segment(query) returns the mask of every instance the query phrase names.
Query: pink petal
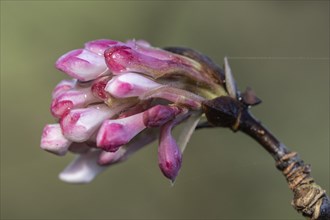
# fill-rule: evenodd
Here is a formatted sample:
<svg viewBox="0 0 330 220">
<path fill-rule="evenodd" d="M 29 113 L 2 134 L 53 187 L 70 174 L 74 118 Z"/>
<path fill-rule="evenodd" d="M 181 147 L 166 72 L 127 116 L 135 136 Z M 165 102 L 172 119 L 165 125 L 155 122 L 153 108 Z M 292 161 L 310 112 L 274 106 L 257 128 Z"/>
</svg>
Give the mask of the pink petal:
<svg viewBox="0 0 330 220">
<path fill-rule="evenodd" d="M 124 154 L 126 153 L 127 149 L 123 148 L 119 148 L 117 151 L 113 152 L 102 151 L 98 160 L 99 165 L 104 166 L 117 163 L 118 162 L 122 159 Z"/>
<path fill-rule="evenodd" d="M 135 50 L 141 54 L 145 55 L 165 61 L 167 60 L 168 61 L 173 60 L 175 57 L 176 56 L 172 53 L 159 48 L 152 47 L 148 42 L 143 41 L 139 40 L 141 41 L 129 41 L 128 40 L 127 45 L 131 47 Z"/>
<path fill-rule="evenodd" d="M 104 55 L 106 63 L 109 69 L 116 75 L 126 72 L 138 72 L 149 76 L 155 79 L 173 74 L 183 76 L 187 78 L 198 82 L 202 85 L 209 85 L 213 87 L 216 85 L 210 77 L 206 77 L 202 66 L 197 62 L 189 58 L 179 55 L 157 48 L 140 46 L 138 44 L 134 45 L 130 43 L 125 45 L 115 45 L 105 50 Z"/>
<path fill-rule="evenodd" d="M 71 109 L 83 107 L 88 105 L 92 103 L 99 102 L 100 100 L 93 96 L 92 92 L 90 88 L 79 88 L 75 89 L 72 89 L 68 91 L 66 91 L 62 93 L 52 101 L 51 107 L 51 111 L 54 117 L 60 118 L 67 113 Z"/>
<path fill-rule="evenodd" d="M 76 49 L 78 50 L 71 51 L 65 54 L 58 59 L 56 63 L 56 68 L 68 74 L 68 75 L 81 81 L 87 81 L 95 79 L 98 77 L 109 73 L 103 57 L 88 50 L 80 49 Z"/>
<path fill-rule="evenodd" d="M 94 96 L 102 100 L 108 100 L 110 98 L 110 94 L 106 92 L 105 88 L 108 82 L 111 78 L 110 76 L 103 76 L 93 81 L 93 83 L 91 87 L 92 92 Z"/>
<path fill-rule="evenodd" d="M 125 145 L 121 147 L 115 152 L 109 152 L 103 151 L 100 156 L 99 159 L 98 163 L 101 165 L 106 166 L 124 161 L 131 155 L 155 140 L 157 138 L 158 134 L 158 130 L 156 129 L 146 129 L 136 136 L 132 141 Z"/>
<path fill-rule="evenodd" d="M 64 137 L 62 133 L 61 128 L 59 124 L 49 124 L 44 127 L 41 140 L 41 148 L 52 153 L 62 156 L 65 155 L 68 150 L 69 146 L 71 143 L 71 141 Z"/>
<path fill-rule="evenodd" d="M 109 69 L 115 74 L 119 74 L 125 72 L 140 72 L 155 78 L 159 77 L 163 75 L 170 69 L 171 72 L 170 62 L 162 60 L 144 53 L 139 52 L 139 51 L 132 48 L 127 45 L 122 45 L 118 46 L 114 46 L 107 49 L 104 53 L 106 63 Z"/>
<path fill-rule="evenodd" d="M 146 127 L 159 127 L 161 126 L 170 120 L 172 120 L 176 115 L 180 113 L 180 109 L 179 108 L 174 106 L 157 105 L 149 109 L 143 113 L 143 120 Z"/>
<path fill-rule="evenodd" d="M 111 46 L 122 43 L 117 41 L 106 39 L 98 39 L 100 40 L 96 40 L 85 43 L 85 49 L 86 49 L 90 51 L 99 55 L 103 56 L 105 50 Z"/>
<path fill-rule="evenodd" d="M 70 163 L 59 175 L 59 178 L 63 181 L 71 183 L 88 183 L 92 181 L 95 177 L 105 169 L 105 167 L 99 166 L 97 163 L 97 161 L 101 151 L 97 150 L 90 150 L 90 151 L 84 154 L 78 155 L 75 160 Z"/>
<path fill-rule="evenodd" d="M 57 84 L 52 93 L 52 97 L 53 99 L 57 97 L 64 92 L 69 90 L 73 88 L 75 85 L 77 81 L 75 80 L 62 80 L 61 82 Z"/>
<path fill-rule="evenodd" d="M 81 142 L 85 141 L 90 138 L 93 133 L 97 130 L 104 120 L 113 116 L 117 112 L 115 112 L 107 106 L 103 104 L 94 105 L 87 108 L 77 109 L 72 110 L 61 119 L 60 122 L 63 132 L 64 136 L 70 140 L 76 142 Z"/>
<path fill-rule="evenodd" d="M 182 159 L 182 155 L 180 150 L 175 140 L 172 136 L 171 134 L 171 130 L 173 125 L 173 121 L 171 121 L 164 125 L 161 129 L 158 151 L 158 156 L 159 166 L 163 174 L 173 182 L 178 174 L 179 171 L 181 167 Z"/>
<path fill-rule="evenodd" d="M 105 49 L 104 56 L 108 67 L 115 75 L 124 71 L 128 72 L 129 68 L 126 67 L 132 62 L 135 64 L 138 62 L 138 54 L 134 53 L 130 47 L 123 45 L 119 45 L 121 46 L 115 46 L 111 47 L 106 50 Z"/>
<path fill-rule="evenodd" d="M 157 83 L 154 81 L 145 77 L 140 74 L 134 73 L 126 73 L 121 75 L 113 77 L 108 83 L 105 88 L 105 90 L 111 94 L 113 96 L 117 98 L 121 98 L 134 97 L 139 96 L 148 91 L 151 89 L 157 88 L 162 86 L 161 84 Z"/>
<path fill-rule="evenodd" d="M 189 91 L 167 86 L 163 86 L 165 87 L 160 87 L 153 90 L 150 90 L 139 97 L 142 100 L 146 100 L 154 98 L 158 98 L 167 100 L 175 104 L 180 105 L 188 106 L 190 108 L 195 109 L 197 110 L 201 108 L 201 103 L 206 99 Z"/>
<path fill-rule="evenodd" d="M 105 120 L 97 134 L 97 146 L 104 150 L 112 152 L 117 151 L 119 147 L 126 144 L 134 137 L 139 133 L 146 128 L 143 122 L 143 113 L 140 113 L 129 117 L 113 120 Z"/>
</svg>

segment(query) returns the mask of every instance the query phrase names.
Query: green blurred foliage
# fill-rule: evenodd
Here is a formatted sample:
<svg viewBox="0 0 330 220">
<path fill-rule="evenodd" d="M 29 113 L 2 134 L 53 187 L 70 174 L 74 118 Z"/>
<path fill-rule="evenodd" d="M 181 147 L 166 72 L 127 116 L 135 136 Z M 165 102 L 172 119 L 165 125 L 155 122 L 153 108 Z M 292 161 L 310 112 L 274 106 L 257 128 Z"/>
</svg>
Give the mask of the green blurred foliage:
<svg viewBox="0 0 330 220">
<path fill-rule="evenodd" d="M 313 167 L 313 176 L 329 193 L 329 59 L 329 5 L 328 1 L 29 1 L 1 1 L 1 219 L 304 219 L 292 209 L 290 203 L 292 196 L 283 177 L 275 168 L 272 158 L 255 142 L 242 134 L 223 129 L 203 130 L 195 133 L 184 155 L 183 168 L 173 188 L 158 169 L 156 143 L 137 153 L 127 162 L 110 168 L 89 185 L 70 185 L 57 180 L 57 175 L 74 156 L 68 154 L 64 159 L 39 150 L 40 137 L 43 126 L 54 121 L 49 112 L 50 96 L 53 87 L 66 76 L 54 68 L 54 63 L 58 57 L 70 50 L 81 47 L 83 43 L 94 39 L 107 38 L 124 41 L 131 38 L 144 39 L 156 46 L 185 46 L 194 48 L 208 55 L 221 65 L 224 55 L 228 56 L 239 86 L 243 89 L 248 85 L 254 88 L 264 103 L 252 110 L 282 141 L 295 150 Z M 269 59 L 263 58 L 233 59 L 237 57 L 274 57 Z M 279 59 L 275 57 L 296 57 L 292 59 Z"/>
</svg>

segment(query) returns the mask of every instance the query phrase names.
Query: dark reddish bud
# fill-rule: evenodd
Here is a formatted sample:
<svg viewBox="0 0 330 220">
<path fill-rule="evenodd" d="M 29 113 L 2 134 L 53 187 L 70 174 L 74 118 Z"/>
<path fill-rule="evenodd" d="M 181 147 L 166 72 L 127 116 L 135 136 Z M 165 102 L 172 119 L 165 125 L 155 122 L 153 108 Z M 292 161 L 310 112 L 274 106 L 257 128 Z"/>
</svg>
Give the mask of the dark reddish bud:
<svg viewBox="0 0 330 220">
<path fill-rule="evenodd" d="M 130 47 L 121 45 L 119 46 L 113 46 L 105 50 L 104 55 L 106 63 L 109 68 L 112 72 L 114 72 L 118 73 L 123 71 L 126 70 L 126 65 L 130 62 L 135 58 L 133 52 L 133 51 Z"/>
<path fill-rule="evenodd" d="M 109 95 L 105 90 L 105 88 L 108 82 L 111 78 L 112 77 L 107 76 L 96 79 L 93 83 L 91 89 L 94 96 L 102 100 L 106 100 L 110 97 Z"/>
<path fill-rule="evenodd" d="M 229 127 L 234 128 L 238 126 L 238 122 L 241 111 L 242 110 L 241 103 L 235 99 L 232 98 L 228 96 L 222 96 L 211 100 L 208 100 L 202 103 L 202 107 L 205 114 L 207 118 L 208 122 L 215 126 L 225 127 Z"/>
<path fill-rule="evenodd" d="M 143 117 L 143 119 L 145 126 L 150 127 L 157 127 L 161 126 L 167 122 L 175 117 L 175 115 L 179 113 L 179 109 L 175 107 L 166 106 L 162 105 L 157 105 L 148 110 L 144 112 Z"/>
</svg>

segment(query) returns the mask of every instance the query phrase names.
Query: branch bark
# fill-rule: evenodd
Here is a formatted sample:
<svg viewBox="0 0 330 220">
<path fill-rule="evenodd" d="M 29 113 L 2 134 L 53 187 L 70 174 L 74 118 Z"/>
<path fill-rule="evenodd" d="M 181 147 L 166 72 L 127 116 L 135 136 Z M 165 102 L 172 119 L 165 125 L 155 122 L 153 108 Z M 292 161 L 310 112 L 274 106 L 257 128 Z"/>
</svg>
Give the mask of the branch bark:
<svg viewBox="0 0 330 220">
<path fill-rule="evenodd" d="M 219 97 L 212 100 L 206 101 L 203 105 L 204 111 L 209 122 L 214 126 L 228 127 L 234 131 L 241 131 L 254 139 L 274 158 L 277 169 L 281 171 L 288 183 L 289 187 L 292 191 L 294 195 L 292 202 L 292 206 L 304 216 L 314 220 L 330 220 L 330 201 L 325 191 L 317 184 L 315 182 L 311 175 L 311 168 L 309 164 L 305 164 L 303 160 L 299 158 L 298 154 L 292 151 L 282 143 L 254 117 L 252 115 L 248 109 L 248 105 L 242 101 L 239 101 L 230 97 Z M 209 127 L 209 125 L 205 124 L 201 128 Z"/>
<path fill-rule="evenodd" d="M 303 160 L 299 158 L 298 153 L 291 151 L 257 120 L 253 117 L 249 111 L 246 109 L 241 112 L 238 130 L 239 130 L 253 138 L 266 150 L 271 154 L 275 161 L 277 169 L 279 169 L 285 177 L 288 183 L 289 187 L 292 191 L 294 195 L 292 202 L 293 207 L 304 216 L 317 220 L 326 220 L 330 219 L 330 201 L 325 191 L 317 184 L 315 182 L 311 175 L 311 167 L 309 164 L 305 164 Z"/>
</svg>

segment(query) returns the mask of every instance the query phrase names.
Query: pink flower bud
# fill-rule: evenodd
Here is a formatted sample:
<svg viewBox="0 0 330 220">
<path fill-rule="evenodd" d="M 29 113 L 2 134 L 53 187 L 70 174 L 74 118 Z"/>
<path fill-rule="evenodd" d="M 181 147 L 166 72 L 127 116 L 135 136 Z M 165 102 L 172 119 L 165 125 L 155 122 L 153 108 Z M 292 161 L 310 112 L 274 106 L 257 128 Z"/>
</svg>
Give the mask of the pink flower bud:
<svg viewBox="0 0 330 220">
<path fill-rule="evenodd" d="M 78 49 L 69 52 L 65 54 L 58 59 L 56 63 L 56 68 L 68 74 L 68 75 L 81 81 L 87 81 L 95 79 L 98 77 L 109 73 L 103 57 L 99 55 L 88 50 L 82 49 Z"/>
<path fill-rule="evenodd" d="M 161 126 L 170 120 L 172 120 L 180 111 L 177 107 L 171 106 L 159 105 L 157 105 L 149 109 L 143 113 L 143 120 L 146 127 L 159 127 Z"/>
<path fill-rule="evenodd" d="M 103 56 L 105 50 L 111 46 L 118 44 L 120 44 L 120 42 L 112 40 L 104 39 L 98 39 L 100 40 L 96 40 L 85 43 L 85 49 L 89 50 L 90 51 L 99 55 Z"/>
<path fill-rule="evenodd" d="M 105 169 L 105 167 L 99 166 L 97 163 L 98 158 L 100 154 L 100 150 L 90 150 L 90 151 L 84 154 L 78 155 L 74 161 L 72 162 L 60 173 L 59 178 L 63 181 L 71 183 L 87 183 L 91 181 L 100 173 Z"/>
<path fill-rule="evenodd" d="M 147 42 L 139 40 L 140 41 L 129 41 L 128 40 L 127 45 L 131 47 L 139 53 L 142 54 L 165 61 L 166 60 L 170 61 L 171 60 L 175 61 L 172 59 L 176 58 L 174 54 L 164 50 L 157 48 L 153 47 Z"/>
<path fill-rule="evenodd" d="M 60 118 L 70 110 L 70 109 L 82 107 L 86 106 L 92 103 L 98 102 L 99 100 L 95 97 L 93 95 L 90 88 L 79 88 L 77 89 L 72 89 L 68 91 L 62 93 L 52 101 L 51 107 L 51 111 L 54 117 Z"/>
<path fill-rule="evenodd" d="M 57 84 L 52 93 L 52 97 L 53 99 L 57 97 L 64 92 L 69 90 L 73 88 L 75 85 L 77 80 L 62 80 L 61 82 Z"/>
<path fill-rule="evenodd" d="M 64 137 L 62 133 L 61 128 L 59 124 L 49 124 L 44 127 L 41 140 L 41 148 L 52 153 L 63 156 L 64 155 L 65 155 L 68 150 L 69 146 L 71 143 L 71 141 Z"/>
<path fill-rule="evenodd" d="M 106 63 L 109 68 L 114 74 L 118 74 L 124 72 L 141 72 L 148 75 L 153 76 L 154 78 L 158 77 L 166 72 L 170 67 L 170 62 L 166 60 L 162 60 L 151 56 L 146 55 L 146 53 L 141 53 L 128 46 L 122 45 L 118 46 L 114 46 L 107 49 L 104 53 Z"/>
<path fill-rule="evenodd" d="M 159 166 L 164 175 L 168 178 L 173 182 L 178 174 L 179 171 L 181 167 L 182 159 L 182 155 L 180 150 L 176 142 L 172 136 L 171 134 L 171 130 L 173 125 L 173 121 L 171 121 L 164 125 L 161 129 L 158 151 L 158 156 Z"/>
<path fill-rule="evenodd" d="M 115 75 L 118 75 L 125 72 L 135 72 L 142 73 L 156 79 L 164 76 L 168 76 L 172 74 L 176 75 L 180 75 L 192 80 L 198 82 L 202 85 L 209 85 L 214 86 L 213 80 L 202 74 L 203 70 L 201 64 L 189 58 L 156 48 L 141 46 L 137 44 L 133 45 L 130 41 L 127 45 L 115 45 L 108 48 L 104 53 L 105 60 L 108 67 Z"/>
<path fill-rule="evenodd" d="M 111 165 L 117 163 L 124 161 L 129 158 L 129 156 L 147 145 L 152 142 L 157 138 L 159 130 L 155 129 L 146 129 L 139 134 L 133 139 L 135 140 L 128 143 L 128 144 L 121 147 L 115 152 L 109 152 L 103 151 L 100 155 L 98 162 L 100 165 L 105 166 Z"/>
<path fill-rule="evenodd" d="M 75 79 L 69 80 L 64 80 L 55 87 L 52 94 L 51 112 L 56 117 L 59 124 L 47 125 L 44 129 L 41 140 L 41 148 L 59 155 L 63 155 L 68 151 L 79 155 L 59 176 L 63 181 L 74 183 L 86 183 L 95 178 L 106 166 L 124 161 L 131 155 L 159 137 L 159 144 L 158 155 L 160 168 L 166 177 L 174 181 L 181 167 L 182 153 L 196 127 L 199 118 L 203 112 L 202 103 L 207 99 L 227 94 L 229 78 L 224 76 L 216 65 L 207 66 L 212 62 L 207 58 L 192 50 L 183 48 L 169 48 L 163 49 L 152 47 L 148 42 L 141 40 L 132 40 L 125 42 L 102 39 L 87 42 L 84 48 L 68 52 L 57 60 L 56 67 Z M 176 143 L 171 134 L 172 128 L 180 123 L 185 123 Z M 223 86 L 226 78 L 227 91 Z"/>
<path fill-rule="evenodd" d="M 162 86 L 161 84 L 157 83 L 152 80 L 145 77 L 140 74 L 134 73 L 126 73 L 121 75 L 113 77 L 108 83 L 105 88 L 105 90 L 111 94 L 113 96 L 117 98 L 123 98 L 140 96 L 142 94 L 152 89 L 157 88 Z"/>
<path fill-rule="evenodd" d="M 103 104 L 94 105 L 87 108 L 77 109 L 72 110 L 67 114 L 60 120 L 61 127 L 63 131 L 64 136 L 70 140 L 76 142 L 81 142 L 85 141 L 90 138 L 93 133 L 97 130 L 104 120 L 110 117 L 114 114 L 114 111 L 109 108 Z"/>
<path fill-rule="evenodd" d="M 137 61 L 137 55 L 130 47 L 123 45 L 119 45 L 121 46 L 114 46 L 107 49 L 104 53 L 105 60 L 108 67 L 112 72 L 116 74 L 120 73 L 124 71 L 128 72 L 129 71 L 128 64 L 132 62 L 134 62 L 135 65 Z"/>
<path fill-rule="evenodd" d="M 108 82 L 111 78 L 110 76 L 104 76 L 99 78 L 94 81 L 91 87 L 92 92 L 94 96 L 102 100 L 106 100 L 110 98 L 110 96 L 105 90 L 105 88 Z"/>
<path fill-rule="evenodd" d="M 103 149 L 103 150 L 112 152 L 117 151 L 119 147 L 126 144 L 139 133 L 146 128 L 143 122 L 143 113 L 140 113 L 129 117 L 113 120 L 106 120 L 102 125 L 97 135 L 96 142 L 97 140 L 97 146 Z"/>
</svg>

